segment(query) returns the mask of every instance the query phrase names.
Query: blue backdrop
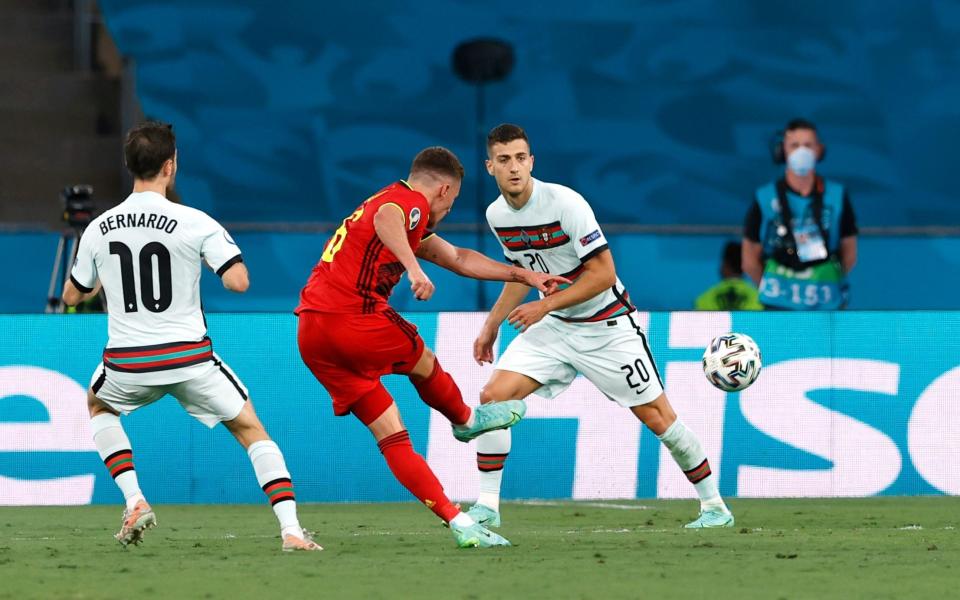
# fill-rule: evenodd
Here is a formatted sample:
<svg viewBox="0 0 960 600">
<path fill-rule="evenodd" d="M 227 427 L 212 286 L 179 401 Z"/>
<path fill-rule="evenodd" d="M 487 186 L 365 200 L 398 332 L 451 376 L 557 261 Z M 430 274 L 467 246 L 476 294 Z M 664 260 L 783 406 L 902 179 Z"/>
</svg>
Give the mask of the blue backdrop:
<svg viewBox="0 0 960 600">
<path fill-rule="evenodd" d="M 829 314 L 642 313 L 666 387 L 681 417 L 701 435 L 725 495 L 764 496 L 960 493 L 960 436 L 954 427 L 960 417 L 960 312 L 856 313 Z M 105 322 L 102 316 L 0 316 L 0 443 L 0 503 L 118 503 L 120 496 L 92 447 L 83 392 L 104 342 Z M 353 418 L 333 418 L 328 396 L 301 363 L 295 345 L 296 319 L 289 314 L 210 315 L 209 322 L 216 349 L 247 384 L 262 420 L 285 452 L 301 501 L 388 501 L 409 499 L 405 491 L 393 480 L 367 431 Z M 504 484 L 505 496 L 555 498 L 689 496 L 692 490 L 651 433 L 641 430 L 633 417 L 580 380 L 554 402 L 531 398 L 528 418 L 516 428 Z M 124 418 L 143 488 L 153 502 L 263 502 L 244 452 L 222 427 L 211 431 L 191 420 L 170 398 Z M 388 387 L 398 402 L 417 449 L 429 459 L 453 497 L 464 498 L 475 492 L 472 447 L 453 441 L 447 425 L 421 403 L 404 377 L 387 377 Z M 716 332 L 742 330 L 755 338 L 764 354 L 764 373 L 748 392 L 726 395 L 710 387 L 700 373 L 700 350 Z M 408 314 L 464 390 L 470 404 L 488 373 L 473 365 L 468 352 L 482 313 Z M 506 331 L 501 346 L 515 335 Z"/>
<path fill-rule="evenodd" d="M 960 225 L 950 156 L 960 132 L 960 4 L 947 0 L 900 2 L 867 0 L 790 2 L 693 0 L 585 3 L 572 0 L 524 3 L 463 0 L 344 2 L 229 0 L 102 0 L 99 4 L 121 51 L 137 59 L 138 94 L 148 115 L 174 122 L 179 136 L 181 191 L 188 202 L 225 221 L 339 221 L 374 190 L 406 174 L 412 155 L 426 145 L 444 144 L 458 153 L 469 170 L 462 202 L 450 219 L 475 221 L 474 177 L 485 176 L 475 151 L 474 92 L 451 73 L 450 56 L 457 43 L 474 36 L 498 36 L 516 46 L 517 65 L 509 79 L 488 89 L 485 130 L 502 121 L 520 122 L 531 133 L 539 177 L 573 186 L 593 202 L 601 222 L 739 224 L 753 189 L 775 174 L 766 145 L 774 130 L 798 114 L 816 120 L 831 151 L 821 171 L 848 184 L 863 225 Z M 496 196 L 487 180 L 483 203 Z"/>
<path fill-rule="evenodd" d="M 860 260 L 851 277 L 852 292 L 851 307 L 857 309 L 960 309 L 960 237 L 864 237 L 860 239 Z M 727 236 L 628 234 L 608 234 L 619 274 L 638 307 L 645 310 L 672 310 L 692 308 L 694 298 L 719 279 L 720 253 Z M 299 293 L 328 238 L 328 234 L 234 233 L 251 273 L 251 291 L 243 295 L 228 293 L 210 272 L 202 278 L 204 305 L 210 311 L 291 311 L 296 304 Z M 9 267 L 8 275 L 0 284 L 0 312 L 42 312 L 58 237 L 52 234 L 0 234 L 0 255 L 16 258 Z M 487 306 L 477 305 L 477 283 L 427 264 L 428 274 L 437 286 L 437 293 L 427 304 L 413 300 L 405 279 L 399 284 L 391 301 L 398 309 L 414 311 L 487 310 L 499 293 L 500 284 L 487 283 Z M 494 237 L 485 231 L 480 249 L 497 261 L 503 256 Z M 477 248 L 475 233 L 440 233 L 455 244 Z"/>
</svg>

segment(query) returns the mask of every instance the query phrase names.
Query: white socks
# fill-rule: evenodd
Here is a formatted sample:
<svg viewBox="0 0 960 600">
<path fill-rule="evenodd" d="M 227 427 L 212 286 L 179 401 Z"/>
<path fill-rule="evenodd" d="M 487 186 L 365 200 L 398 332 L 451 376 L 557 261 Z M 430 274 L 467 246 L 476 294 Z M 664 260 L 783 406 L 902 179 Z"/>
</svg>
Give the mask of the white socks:
<svg viewBox="0 0 960 600">
<path fill-rule="evenodd" d="M 293 485 L 282 454 L 277 445 L 271 440 L 264 440 L 253 443 L 246 449 L 252 464 L 259 484 L 270 500 L 273 509 L 281 527 L 281 536 L 292 535 L 302 538 L 303 534 L 297 516 Z"/>
<path fill-rule="evenodd" d="M 512 437 L 509 428 L 485 433 L 477 438 L 477 463 L 480 474 L 480 491 L 477 502 L 499 513 L 500 492 L 504 465 L 511 448 Z"/>
<path fill-rule="evenodd" d="M 695 487 L 701 502 L 701 510 L 728 510 L 719 493 L 717 478 L 713 475 L 704 451 L 697 437 L 678 418 L 659 438 L 689 480 Z"/>
<path fill-rule="evenodd" d="M 267 440 L 252 443 L 247 450 L 258 481 L 270 500 L 281 527 L 281 535 L 304 536 L 298 520 L 293 486 L 281 452 L 273 441 Z M 90 419 L 95 445 L 101 457 L 124 496 L 127 508 L 133 508 L 138 501 L 145 499 L 140 489 L 134 466 L 130 442 L 122 427 L 118 416 L 104 412 Z"/>
<path fill-rule="evenodd" d="M 132 509 L 138 501 L 145 499 L 139 486 L 138 479 L 134 467 L 131 446 L 130 442 L 122 427 L 118 416 L 110 413 L 102 413 L 94 417 L 90 421 L 94 442 L 100 456 L 123 494 L 128 509 Z"/>
<path fill-rule="evenodd" d="M 467 527 L 475 524 L 475 522 L 468 514 L 461 512 L 449 522 L 452 524 L 463 527 Z"/>
</svg>

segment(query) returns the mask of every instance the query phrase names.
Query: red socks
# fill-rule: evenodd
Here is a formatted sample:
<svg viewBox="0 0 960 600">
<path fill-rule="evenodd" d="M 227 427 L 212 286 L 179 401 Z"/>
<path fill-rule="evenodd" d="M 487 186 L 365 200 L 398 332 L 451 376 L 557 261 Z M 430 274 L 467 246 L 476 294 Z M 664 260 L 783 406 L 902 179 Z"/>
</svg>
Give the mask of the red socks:
<svg viewBox="0 0 960 600">
<path fill-rule="evenodd" d="M 421 398 L 427 405 L 441 413 L 452 423 L 456 425 L 461 425 L 467 422 L 472 410 L 463 402 L 461 392 L 451 376 L 442 369 L 438 360 L 435 360 L 434 367 L 430 375 L 424 379 L 418 381 L 412 377 L 410 378 Z"/>
<path fill-rule="evenodd" d="M 378 445 L 396 479 L 438 516 L 447 523 L 459 513 L 459 509 L 447 498 L 440 483 L 424 459 L 414 451 L 407 431 L 403 430 L 380 440 Z"/>
</svg>

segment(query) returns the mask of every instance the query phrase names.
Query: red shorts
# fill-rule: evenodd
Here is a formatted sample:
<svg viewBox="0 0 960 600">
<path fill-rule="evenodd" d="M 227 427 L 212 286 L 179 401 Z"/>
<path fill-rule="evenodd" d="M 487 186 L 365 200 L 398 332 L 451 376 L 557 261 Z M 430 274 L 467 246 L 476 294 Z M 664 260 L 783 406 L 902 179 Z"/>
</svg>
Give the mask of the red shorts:
<svg viewBox="0 0 960 600">
<path fill-rule="evenodd" d="M 304 311 L 299 314 L 298 343 L 302 360 L 332 397 L 335 415 L 341 416 L 349 413 L 354 403 L 381 386 L 380 379 L 383 375 L 409 373 L 415 366 L 424 351 L 424 343 L 414 326 L 392 310 L 370 314 L 341 314 Z"/>
</svg>

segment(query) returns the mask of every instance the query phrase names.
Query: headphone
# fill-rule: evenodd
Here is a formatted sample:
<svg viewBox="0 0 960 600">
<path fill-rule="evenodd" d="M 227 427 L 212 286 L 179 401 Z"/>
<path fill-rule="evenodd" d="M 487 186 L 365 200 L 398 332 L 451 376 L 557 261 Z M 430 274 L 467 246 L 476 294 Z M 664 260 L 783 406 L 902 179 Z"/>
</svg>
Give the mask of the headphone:
<svg viewBox="0 0 960 600">
<path fill-rule="evenodd" d="M 811 121 L 801 118 L 794 118 L 782 129 L 775 132 L 769 143 L 770 152 L 773 163 L 779 165 L 786 163 L 786 154 L 783 146 L 786 132 L 798 129 L 809 129 L 816 132 L 817 128 Z M 826 146 L 821 141 L 820 146 L 820 154 L 817 160 L 819 162 L 825 159 L 827 150 Z"/>
</svg>

